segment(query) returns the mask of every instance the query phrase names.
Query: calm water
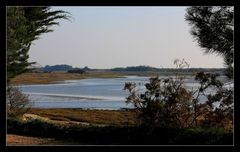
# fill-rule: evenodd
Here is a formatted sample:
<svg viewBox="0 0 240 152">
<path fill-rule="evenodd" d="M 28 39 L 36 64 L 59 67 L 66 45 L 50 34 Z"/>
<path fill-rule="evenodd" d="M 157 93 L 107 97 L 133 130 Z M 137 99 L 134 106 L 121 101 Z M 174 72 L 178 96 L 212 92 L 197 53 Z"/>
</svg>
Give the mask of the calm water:
<svg viewBox="0 0 240 152">
<path fill-rule="evenodd" d="M 32 102 L 32 107 L 39 108 L 79 108 L 100 109 L 112 109 L 129 108 L 133 108 L 129 103 L 128 106 L 125 102 L 125 98 L 128 96 L 128 92 L 123 89 L 125 82 L 134 82 L 141 86 L 140 89 L 144 87 L 144 83 L 148 82 L 149 77 L 127 76 L 129 77 L 121 78 L 99 79 L 94 79 L 72 80 L 64 81 L 57 84 L 37 85 L 23 85 L 19 86 L 19 87 L 23 93 L 28 94 Z M 191 78 L 186 80 L 184 85 L 190 89 L 199 86 Z"/>
</svg>

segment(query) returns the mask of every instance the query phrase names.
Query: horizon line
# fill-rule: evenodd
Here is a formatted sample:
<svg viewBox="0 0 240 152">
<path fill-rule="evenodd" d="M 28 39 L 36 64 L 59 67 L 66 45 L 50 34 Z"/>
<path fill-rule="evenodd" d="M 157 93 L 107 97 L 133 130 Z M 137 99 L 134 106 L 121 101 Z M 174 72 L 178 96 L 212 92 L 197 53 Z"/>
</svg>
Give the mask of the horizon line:
<svg viewBox="0 0 240 152">
<path fill-rule="evenodd" d="M 75 66 L 68 64 L 64 64 L 64 63 L 62 64 L 54 64 L 50 65 L 50 64 L 43 65 L 37 64 L 39 65 L 33 65 L 33 67 L 41 67 L 52 66 L 61 65 L 65 65 L 72 66 L 74 68 L 84 68 L 86 67 L 90 69 L 109 69 L 120 68 L 135 67 L 140 67 L 140 66 L 153 68 L 162 69 L 173 69 L 177 67 L 162 67 L 164 66 L 156 67 L 148 65 L 135 65 L 123 66 L 119 66 L 107 68 L 99 68 L 95 67 L 83 66 Z M 194 68 L 198 69 L 196 68 L 202 69 L 200 68 L 205 69 L 224 69 L 227 67 L 189 67 L 188 69 Z M 186 69 L 188 68 L 183 68 Z"/>
</svg>

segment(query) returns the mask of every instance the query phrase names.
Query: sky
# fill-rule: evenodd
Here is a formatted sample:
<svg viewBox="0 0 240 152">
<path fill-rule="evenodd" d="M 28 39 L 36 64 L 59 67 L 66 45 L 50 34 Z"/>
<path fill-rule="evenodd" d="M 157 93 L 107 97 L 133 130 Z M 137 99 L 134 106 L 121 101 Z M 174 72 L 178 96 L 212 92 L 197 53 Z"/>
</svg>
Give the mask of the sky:
<svg viewBox="0 0 240 152">
<path fill-rule="evenodd" d="M 190 33 L 191 28 L 184 18 L 186 11 L 186 7 L 126 7 L 85 7 L 52 7 L 52 10 L 63 10 L 71 13 L 72 18 L 71 21 L 65 20 L 59 20 L 60 26 L 53 26 L 54 32 L 43 34 L 38 40 L 34 41 L 29 52 L 29 61 L 34 61 L 43 66 L 47 65 L 66 64 L 71 65 L 74 67 L 105 68 L 124 67 L 131 66 L 146 65 L 161 68 L 170 68 L 175 67 L 173 61 L 178 58 L 183 58 L 189 63 L 192 68 L 223 68 L 223 61 L 222 57 L 215 54 L 204 54 L 204 50 L 200 48 Z"/>
</svg>

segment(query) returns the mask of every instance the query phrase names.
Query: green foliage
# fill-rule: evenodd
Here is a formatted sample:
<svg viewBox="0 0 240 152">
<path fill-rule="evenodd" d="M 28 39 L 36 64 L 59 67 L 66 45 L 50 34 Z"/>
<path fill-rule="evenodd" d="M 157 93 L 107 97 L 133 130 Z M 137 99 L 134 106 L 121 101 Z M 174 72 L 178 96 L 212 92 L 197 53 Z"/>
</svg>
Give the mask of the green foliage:
<svg viewBox="0 0 240 152">
<path fill-rule="evenodd" d="M 28 134 L 36 136 L 47 136 L 51 133 L 52 134 L 59 133 L 57 129 L 61 127 L 53 124 L 51 124 L 46 122 L 38 119 L 33 120 L 29 121 L 23 121 L 22 119 L 18 118 L 14 118 L 8 117 L 7 120 L 7 129 L 8 133 L 23 134 Z"/>
<path fill-rule="evenodd" d="M 67 71 L 73 69 L 73 67 L 69 65 L 63 64 L 59 65 L 52 65 L 54 66 L 47 65 L 41 69 L 43 72 L 47 72 L 60 71 Z"/>
<path fill-rule="evenodd" d="M 64 11 L 50 11 L 50 7 L 7 7 L 7 79 L 8 81 L 18 75 L 29 70 L 28 67 L 34 63 L 32 62 L 28 62 L 29 57 L 28 52 L 33 41 L 38 39 L 41 34 L 46 33 L 53 31 L 50 26 L 60 24 L 55 20 L 60 19 L 67 19 L 69 18 Z"/>
<path fill-rule="evenodd" d="M 178 133 L 175 140 L 178 141 L 179 144 L 196 144 L 194 145 L 201 144 L 209 145 L 214 144 L 231 144 L 233 141 L 233 134 L 231 133 L 226 132 L 223 128 L 216 128 L 213 127 L 209 128 L 196 128 L 184 129 L 179 132 Z"/>
<path fill-rule="evenodd" d="M 112 71 L 157 71 L 158 69 L 153 67 L 147 66 L 142 66 L 144 65 L 140 66 L 134 66 L 123 68 L 114 68 L 110 70 Z"/>
<path fill-rule="evenodd" d="M 234 10 L 233 6 L 212 6 L 208 7 L 204 6 L 195 6 L 187 8 L 186 18 L 185 16 L 185 18 L 192 27 L 191 33 L 201 48 L 205 49 L 205 53 L 216 53 L 221 55 L 224 57 L 224 61 L 228 69 L 226 72 L 226 74 L 229 78 L 233 78 L 233 56 L 234 52 L 233 41 L 234 23 L 234 19 L 233 14 L 234 14 Z"/>
<path fill-rule="evenodd" d="M 73 68 L 73 69 L 66 71 L 69 73 L 76 73 L 83 74 L 87 72 L 79 68 Z"/>
<path fill-rule="evenodd" d="M 132 66 L 130 67 L 119 67 L 110 69 L 110 71 L 119 72 L 126 72 L 128 74 L 133 74 L 137 75 L 142 74 L 146 74 L 148 71 L 151 75 L 151 73 L 158 73 L 162 75 L 171 75 L 176 72 L 180 70 L 179 69 L 171 68 L 157 68 L 149 66 Z M 213 72 L 221 74 L 227 69 L 223 68 L 189 68 L 187 69 L 181 69 L 181 72 L 185 74 L 191 74 L 195 72 L 202 72 L 200 71 L 209 72 Z M 98 70 L 100 70 L 99 68 Z"/>
<path fill-rule="evenodd" d="M 28 34 L 27 19 L 24 17 L 24 13 L 23 8 L 17 7 L 7 7 L 7 76 L 8 80 L 16 75 L 17 75 L 26 71 L 26 67 L 31 64 L 27 62 L 28 56 L 27 52 L 28 52 L 30 46 L 29 42 L 33 38 L 27 38 L 29 33 Z"/>
</svg>

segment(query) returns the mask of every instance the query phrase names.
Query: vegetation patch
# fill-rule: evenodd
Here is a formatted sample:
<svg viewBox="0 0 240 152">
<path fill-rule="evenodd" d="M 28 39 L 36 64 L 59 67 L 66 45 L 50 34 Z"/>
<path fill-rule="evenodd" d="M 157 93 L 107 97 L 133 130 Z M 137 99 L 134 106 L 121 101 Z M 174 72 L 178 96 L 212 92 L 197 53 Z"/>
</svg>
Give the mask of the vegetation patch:
<svg viewBox="0 0 240 152">
<path fill-rule="evenodd" d="M 102 144 L 117 145 L 115 144 L 134 145 L 140 145 L 144 144 L 155 145 L 159 145 L 166 144 L 170 145 L 179 144 L 201 144 L 233 144 L 233 134 L 229 132 L 224 131 L 224 129 L 216 128 L 193 128 L 189 129 L 169 128 L 160 128 L 162 127 L 155 128 L 151 134 L 146 134 L 146 128 L 142 126 L 109 126 L 105 127 L 91 126 L 87 127 L 75 124 L 70 126 L 65 126 L 47 123 L 39 120 L 27 121 L 24 122 L 20 119 L 8 119 L 8 125 L 7 132 L 17 134 L 23 135 L 27 135 L 60 139 L 69 140 L 81 143 L 81 142 L 95 145 Z"/>
<path fill-rule="evenodd" d="M 89 78 L 116 78 L 123 77 L 123 74 L 117 74 L 113 72 L 105 73 L 107 72 L 90 72 L 82 74 L 76 73 L 55 72 L 54 72 L 50 73 L 24 73 L 15 77 L 16 78 L 11 79 L 10 84 L 14 85 L 25 84 L 41 84 L 58 83 L 59 81 L 70 80 L 77 80 Z"/>
<path fill-rule="evenodd" d="M 31 109 L 28 113 L 35 114 L 40 116 L 47 117 L 50 119 L 54 120 L 71 121 L 86 122 L 96 124 L 118 125 L 135 125 L 137 120 L 137 117 L 135 112 L 134 111 L 116 110 L 93 110 L 73 109 L 67 109 L 69 108 L 63 109 L 57 109 L 59 108 L 53 109 L 41 109 L 33 108 L 35 109 Z"/>
</svg>

